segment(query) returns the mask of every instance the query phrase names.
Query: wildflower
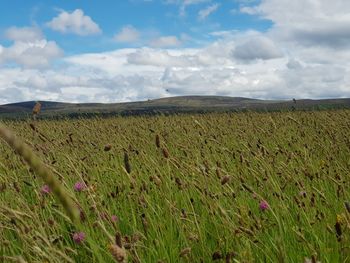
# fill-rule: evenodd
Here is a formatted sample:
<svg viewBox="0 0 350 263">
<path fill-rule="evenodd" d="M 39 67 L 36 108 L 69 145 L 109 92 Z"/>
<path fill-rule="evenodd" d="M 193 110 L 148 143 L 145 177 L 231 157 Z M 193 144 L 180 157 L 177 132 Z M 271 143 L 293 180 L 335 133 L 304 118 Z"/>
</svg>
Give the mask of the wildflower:
<svg viewBox="0 0 350 263">
<path fill-rule="evenodd" d="M 41 189 L 41 193 L 44 195 L 48 195 L 51 191 L 50 187 L 47 185 L 43 185 Z"/>
<path fill-rule="evenodd" d="M 112 223 L 113 222 L 117 222 L 118 221 L 118 217 L 116 215 L 112 215 L 111 218 Z"/>
<path fill-rule="evenodd" d="M 85 183 L 83 182 L 76 182 L 74 186 L 74 190 L 78 192 L 79 192 L 83 191 L 86 187 Z"/>
<path fill-rule="evenodd" d="M 85 239 L 85 233 L 83 232 L 77 232 L 73 234 L 73 241 L 77 244 L 81 244 Z"/>
<path fill-rule="evenodd" d="M 269 204 L 266 202 L 268 201 L 262 200 L 259 205 L 260 210 L 264 211 L 265 210 L 269 209 Z"/>
</svg>

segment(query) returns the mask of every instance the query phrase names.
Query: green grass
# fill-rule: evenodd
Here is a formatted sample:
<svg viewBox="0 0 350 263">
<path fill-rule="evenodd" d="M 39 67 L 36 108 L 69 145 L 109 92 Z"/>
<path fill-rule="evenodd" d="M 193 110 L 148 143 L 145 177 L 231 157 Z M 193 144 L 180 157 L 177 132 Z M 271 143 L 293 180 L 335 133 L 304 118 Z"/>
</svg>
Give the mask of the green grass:
<svg viewBox="0 0 350 263">
<path fill-rule="evenodd" d="M 350 262 L 350 215 L 343 204 L 350 201 L 350 110 L 345 110 L 315 112 L 215 114 L 91 119 L 53 121 L 49 120 L 35 122 L 36 132 L 31 129 L 28 121 L 8 121 L 4 123 L 26 142 L 49 167 L 83 211 L 85 219 L 78 224 L 73 224 L 53 194 L 43 195 L 40 190 L 44 183 L 4 142 L 0 142 L 0 261 L 16 262 L 20 259 L 29 262 L 114 262 L 108 247 L 111 243 L 110 237 L 121 232 L 130 262 L 212 262 L 213 257 L 231 258 L 229 262 L 303 262 L 304 258 L 314 259 L 324 262 Z M 77 245 L 72 238 L 73 233 L 82 231 L 87 235 L 83 243 Z M 85 180 L 88 188 L 81 192 L 74 191 L 74 183 Z M 124 151 L 128 155 L 131 168 L 130 174 L 125 170 Z M 265 199 L 269 205 L 269 209 L 261 211 L 258 204 Z M 336 233 L 337 216 L 342 232 L 338 240 Z M 160 137 L 160 149 L 156 145 L 156 134 Z M 110 221 L 113 214 L 119 218 L 117 222 Z M 109 143 L 112 147 L 110 151 L 103 150 Z M 164 156 L 163 149 L 167 149 L 169 157 Z M 229 180 L 222 185 L 224 177 Z"/>
</svg>

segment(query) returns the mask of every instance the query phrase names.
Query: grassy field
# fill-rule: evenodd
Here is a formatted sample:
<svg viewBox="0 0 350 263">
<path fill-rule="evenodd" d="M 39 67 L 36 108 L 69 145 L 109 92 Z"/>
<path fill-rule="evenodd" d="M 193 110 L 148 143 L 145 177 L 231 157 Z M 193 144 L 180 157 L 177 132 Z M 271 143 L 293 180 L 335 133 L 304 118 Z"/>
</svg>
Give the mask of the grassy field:
<svg viewBox="0 0 350 263">
<path fill-rule="evenodd" d="M 313 112 L 218 114 L 115 118 L 48 121 L 8 121 L 2 122 L 30 146 L 60 182 L 80 213 L 80 220 L 76 223 L 69 218 L 55 193 L 4 141 L 0 140 L 0 262 L 211 262 L 350 262 L 350 110 Z"/>
</svg>

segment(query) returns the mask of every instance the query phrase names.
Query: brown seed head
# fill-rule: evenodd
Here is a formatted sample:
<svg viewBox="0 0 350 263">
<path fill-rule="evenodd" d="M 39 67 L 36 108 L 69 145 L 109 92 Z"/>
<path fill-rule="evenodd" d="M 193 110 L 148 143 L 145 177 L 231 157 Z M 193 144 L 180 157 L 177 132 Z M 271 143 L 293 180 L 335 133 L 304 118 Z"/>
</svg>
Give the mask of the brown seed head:
<svg viewBox="0 0 350 263">
<path fill-rule="evenodd" d="M 160 148 L 160 137 L 157 133 L 156 138 L 156 144 L 157 148 Z"/>
<path fill-rule="evenodd" d="M 179 255 L 181 256 L 179 257 L 184 257 L 190 254 L 191 252 L 191 248 L 189 247 L 185 247 L 187 248 L 182 249 Z"/>
<path fill-rule="evenodd" d="M 38 114 L 40 112 L 41 108 L 41 103 L 40 102 L 36 102 L 35 106 L 33 108 L 32 113 L 34 114 Z"/>
<path fill-rule="evenodd" d="M 122 263 L 126 263 L 127 261 L 127 254 L 124 248 L 117 246 L 119 245 L 112 244 L 110 245 L 109 246 L 109 250 L 112 255 L 116 261 Z"/>
<path fill-rule="evenodd" d="M 350 202 L 345 202 L 345 207 L 348 212 L 349 214 L 350 212 Z"/>
<path fill-rule="evenodd" d="M 112 145 L 110 144 L 108 144 L 104 146 L 104 151 L 110 151 L 112 147 Z"/>
<path fill-rule="evenodd" d="M 167 158 L 169 158 L 169 153 L 167 149 L 166 148 L 162 148 L 162 152 L 164 157 Z"/>
<path fill-rule="evenodd" d="M 227 175 L 223 177 L 222 176 L 221 183 L 223 185 L 230 181 L 231 177 L 229 175 Z"/>
<path fill-rule="evenodd" d="M 124 152 L 124 165 L 126 170 L 129 175 L 131 171 L 131 165 L 130 165 L 128 153 L 125 151 Z"/>
</svg>

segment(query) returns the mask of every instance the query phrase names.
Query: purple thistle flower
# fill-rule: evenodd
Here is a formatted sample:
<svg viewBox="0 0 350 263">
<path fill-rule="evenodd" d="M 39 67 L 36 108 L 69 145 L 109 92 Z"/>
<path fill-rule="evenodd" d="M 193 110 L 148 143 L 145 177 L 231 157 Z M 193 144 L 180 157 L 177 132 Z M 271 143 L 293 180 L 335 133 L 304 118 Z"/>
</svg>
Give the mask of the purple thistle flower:
<svg viewBox="0 0 350 263">
<path fill-rule="evenodd" d="M 49 186 L 47 185 L 43 185 L 41 188 L 41 194 L 45 195 L 49 195 L 47 194 L 51 193 L 51 190 Z"/>
<path fill-rule="evenodd" d="M 263 211 L 269 209 L 269 204 L 266 202 L 268 201 L 262 200 L 259 205 L 260 210 Z"/>
<path fill-rule="evenodd" d="M 73 241 L 77 244 L 81 244 L 85 239 L 85 233 L 83 232 L 77 232 L 73 234 Z"/>
<path fill-rule="evenodd" d="M 112 223 L 113 222 L 117 222 L 118 221 L 118 217 L 116 215 L 112 215 L 111 218 Z"/>
<path fill-rule="evenodd" d="M 79 192 L 83 191 L 86 187 L 86 184 L 83 182 L 76 182 L 74 186 L 74 190 L 78 192 Z"/>
</svg>

